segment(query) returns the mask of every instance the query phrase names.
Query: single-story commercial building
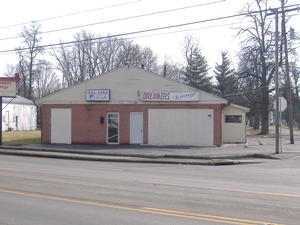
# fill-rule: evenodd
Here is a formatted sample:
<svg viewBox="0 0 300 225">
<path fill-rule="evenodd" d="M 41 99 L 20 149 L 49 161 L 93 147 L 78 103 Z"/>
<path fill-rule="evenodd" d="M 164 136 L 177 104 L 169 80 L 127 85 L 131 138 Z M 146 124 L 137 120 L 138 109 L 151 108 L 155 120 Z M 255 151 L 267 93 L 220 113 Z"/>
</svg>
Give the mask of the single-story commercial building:
<svg viewBox="0 0 300 225">
<path fill-rule="evenodd" d="M 125 66 L 59 91 L 37 101 L 42 107 L 42 139 L 43 143 L 112 144 L 134 144 L 167 145 L 210 146 L 219 146 L 226 142 L 244 142 L 246 138 L 239 138 L 245 135 L 245 118 L 246 108 L 228 104 L 227 100 L 153 73 L 134 66 Z M 226 136 L 227 132 L 239 134 L 235 139 L 234 135 Z M 234 119 L 225 120 L 230 114 Z M 238 122 L 240 126 L 235 126 Z"/>
<path fill-rule="evenodd" d="M 33 101 L 17 95 L 16 97 L 3 97 L 2 100 L 2 131 L 13 131 L 32 130 L 36 130 L 37 128 L 37 108 Z"/>
</svg>

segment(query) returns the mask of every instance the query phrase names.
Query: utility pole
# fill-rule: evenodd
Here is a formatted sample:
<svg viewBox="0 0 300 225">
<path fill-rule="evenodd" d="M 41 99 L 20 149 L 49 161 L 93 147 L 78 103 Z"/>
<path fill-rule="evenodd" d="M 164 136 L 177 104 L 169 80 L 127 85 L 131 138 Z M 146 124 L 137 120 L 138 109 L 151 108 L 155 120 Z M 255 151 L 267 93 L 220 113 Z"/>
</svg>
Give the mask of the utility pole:
<svg viewBox="0 0 300 225">
<path fill-rule="evenodd" d="M 280 133 L 279 102 L 279 61 L 278 57 L 279 53 L 278 45 L 279 43 L 278 20 L 278 16 L 279 12 L 277 7 L 276 9 L 272 9 L 272 13 L 268 14 L 269 15 L 274 15 L 275 13 L 275 106 L 276 110 L 275 115 L 275 134 L 276 138 L 275 143 L 275 153 L 278 154 L 280 153 L 279 149 L 280 141 Z M 288 103 L 289 121 L 292 121 L 289 119 L 293 118 L 293 111 L 291 99 L 291 89 L 289 71 L 288 59 L 287 50 L 287 41 L 286 37 L 285 20 L 285 12 L 299 10 L 298 8 L 291 9 L 287 10 L 284 9 L 284 0 L 281 0 L 282 6 L 281 4 L 282 22 L 282 30 L 283 40 L 285 44 L 285 55 L 286 53 L 285 61 L 287 77 L 288 93 Z M 289 122 L 290 134 L 290 144 L 294 144 L 293 126 L 293 122 Z"/>
<path fill-rule="evenodd" d="M 286 34 L 285 15 L 286 12 L 284 6 L 284 0 L 281 0 L 282 21 L 282 38 L 284 46 L 285 58 L 285 67 L 286 77 L 287 97 L 287 102 L 288 116 L 289 124 L 290 140 L 290 144 L 294 144 L 293 121 L 294 123 L 293 114 L 292 96 L 291 89 L 291 84 L 289 71 L 288 52 L 287 39 Z"/>
<path fill-rule="evenodd" d="M 274 9 L 275 17 L 275 104 L 276 108 L 275 119 L 275 134 L 276 138 L 275 145 L 275 153 L 278 154 L 279 154 L 279 131 L 279 80 L 278 75 L 279 71 L 278 52 L 278 9 Z"/>
</svg>

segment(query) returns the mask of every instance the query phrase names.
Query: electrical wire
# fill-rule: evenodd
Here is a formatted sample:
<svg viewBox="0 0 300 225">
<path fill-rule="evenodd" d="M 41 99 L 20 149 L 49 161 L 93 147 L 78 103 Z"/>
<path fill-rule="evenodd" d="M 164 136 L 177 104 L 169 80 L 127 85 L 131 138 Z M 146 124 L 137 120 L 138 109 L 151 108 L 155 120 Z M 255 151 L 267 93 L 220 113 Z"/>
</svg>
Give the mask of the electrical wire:
<svg viewBox="0 0 300 225">
<path fill-rule="evenodd" d="M 127 38 L 120 38 L 120 40 L 132 40 L 142 38 L 158 36 L 172 34 L 185 32 L 198 30 L 209 29 L 219 27 L 229 26 L 232 25 L 241 24 L 241 22 L 238 22 L 234 23 L 229 23 L 216 25 L 212 26 L 200 27 L 196 28 L 179 30 L 168 32 L 164 32 L 153 34 L 144 35 L 136 36 L 131 36 Z M 15 54 L 15 52 L 0 52 L 0 55 L 13 54 Z M 56 46 L 52 47 L 42 47 L 45 49 L 53 49 L 60 48 L 60 46 Z M 71 47 L 75 46 L 71 43 L 72 44 L 65 44 L 64 47 L 69 48 L 67 47 Z M 101 42 L 101 43 L 105 42 L 105 40 Z"/>
<path fill-rule="evenodd" d="M 217 25 L 202 27 L 195 28 L 189 29 L 178 30 L 174 31 L 164 32 L 153 34 L 149 34 L 137 36 L 133 36 L 126 38 L 119 38 L 122 40 L 132 40 L 142 38 L 157 36 L 172 34 L 198 30 L 209 29 L 218 27 L 222 27 L 234 25 L 241 24 L 241 20 L 240 22 L 230 23 L 221 24 Z M 0 55 L 15 54 L 15 52 L 0 52 Z M 52 47 L 43 47 L 44 49 L 48 49 L 52 48 L 53 49 L 60 48 L 60 46 L 56 46 Z M 65 46 L 63 47 L 73 47 L 73 44 L 67 44 L 61 43 Z M 102 41 L 102 43 L 104 42 L 106 41 Z M 84 41 L 83 39 L 82 41 Z"/>
<path fill-rule="evenodd" d="M 130 39 L 134 39 L 148 37 L 164 35 L 179 33 L 185 32 L 198 30 L 209 29 L 219 27 L 221 27 L 233 25 L 240 24 L 240 22 L 235 22 L 237 23 L 230 23 L 222 24 L 211 26 L 201 27 L 189 29 L 179 30 L 169 32 L 165 32 L 153 34 L 145 35 L 140 36 L 130 37 Z"/>
<path fill-rule="evenodd" d="M 152 28 L 141 30 L 116 34 L 103 37 L 89 38 L 88 39 L 71 41 L 58 43 L 49 44 L 38 46 L 43 48 L 59 46 L 69 44 L 74 44 L 86 41 L 93 41 L 110 38 L 125 36 L 138 34 L 168 29 L 186 26 L 202 23 L 209 22 L 226 19 L 243 16 L 247 14 L 245 13 L 241 13 L 239 14 L 235 14 L 233 15 L 220 17 L 203 20 L 173 25 L 160 27 Z M 0 51 L 0 53 L 11 52 L 15 52 L 28 50 L 30 48 L 21 48 L 17 49 L 5 50 Z"/>
<path fill-rule="evenodd" d="M 89 13 L 106 9 L 119 7 L 122 6 L 131 4 L 142 1 L 143 0 L 134 0 L 136 1 L 131 1 L 118 4 L 111 5 L 103 7 L 92 9 L 76 12 L 71 13 L 62 15 L 45 18 L 44 18 L 37 20 L 32 20 L 35 22 L 39 22 L 37 23 L 44 21 L 53 20 L 68 17 L 75 16 L 81 14 Z M 5 29 L 13 27 L 21 26 L 23 25 L 30 24 L 32 21 L 28 22 L 26 22 L 10 25 L 5 26 L 1 26 L 0 29 Z"/>
<path fill-rule="evenodd" d="M 153 12 L 148 13 L 144 14 L 137 15 L 126 17 L 109 20 L 92 23 L 81 25 L 74 26 L 57 29 L 42 32 L 39 34 L 45 34 L 57 32 L 64 31 L 81 28 L 93 26 L 97 25 L 110 23 L 128 20 L 134 19 L 151 16 L 155 15 L 168 13 L 178 11 L 194 8 L 202 6 L 205 6 L 218 3 L 225 1 L 226 0 L 218 0 L 216 1 L 207 3 L 203 3 L 194 5 L 177 8 Z M 23 35 L 19 35 L 17 36 L 10 37 L 4 38 L 0 38 L 0 41 L 14 39 L 23 37 L 21 36 Z"/>
<path fill-rule="evenodd" d="M 179 24 L 167 26 L 153 28 L 135 31 L 116 34 L 112 35 L 108 35 L 104 37 L 89 38 L 87 39 L 71 41 L 58 43 L 48 44 L 39 46 L 39 47 L 44 48 L 54 47 L 67 45 L 74 44 L 86 41 L 94 41 L 98 40 L 114 38 L 115 37 L 119 37 L 144 33 L 156 31 L 181 27 L 198 24 L 208 22 L 216 21 L 221 20 L 238 17 L 245 16 L 251 14 L 260 13 L 260 11 L 252 11 L 250 12 L 240 13 L 227 16 L 220 17 L 207 19 L 203 20 Z M 18 49 L 14 49 L 4 50 L 0 51 L 0 53 L 5 53 L 23 51 L 29 50 L 29 48 L 20 48 Z"/>
</svg>

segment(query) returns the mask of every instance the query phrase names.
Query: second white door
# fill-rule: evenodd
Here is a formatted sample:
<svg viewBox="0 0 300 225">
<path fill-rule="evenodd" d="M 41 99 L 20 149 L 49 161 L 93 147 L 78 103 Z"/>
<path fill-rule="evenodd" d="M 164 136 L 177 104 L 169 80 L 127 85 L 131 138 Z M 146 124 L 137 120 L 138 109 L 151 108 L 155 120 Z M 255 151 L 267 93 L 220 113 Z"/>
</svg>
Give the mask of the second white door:
<svg viewBox="0 0 300 225">
<path fill-rule="evenodd" d="M 131 112 L 130 115 L 130 144 L 143 144 L 143 112 Z"/>
</svg>

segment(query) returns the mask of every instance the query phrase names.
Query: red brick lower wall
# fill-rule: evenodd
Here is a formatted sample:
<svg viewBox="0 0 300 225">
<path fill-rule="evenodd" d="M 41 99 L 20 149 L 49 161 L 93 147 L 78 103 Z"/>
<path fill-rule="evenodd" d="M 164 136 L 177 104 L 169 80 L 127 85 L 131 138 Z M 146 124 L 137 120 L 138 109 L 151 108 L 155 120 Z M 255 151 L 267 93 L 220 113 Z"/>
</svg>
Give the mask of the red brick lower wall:
<svg viewBox="0 0 300 225">
<path fill-rule="evenodd" d="M 77 104 L 69 104 L 65 105 L 61 104 L 57 104 L 53 105 L 42 105 L 42 143 L 51 143 L 51 108 L 68 108 L 72 109 L 72 143 L 106 144 L 106 121 L 101 124 L 101 118 L 106 118 L 107 112 L 118 112 L 120 117 L 119 130 L 120 137 L 119 142 L 121 144 L 130 144 L 130 112 L 143 112 L 144 138 L 144 143 L 148 144 L 148 109 L 214 109 L 214 145 L 220 146 L 222 143 L 222 112 L 221 105 L 209 104 L 119 104 L 121 105 L 113 104 L 85 104 L 81 105 Z"/>
</svg>

